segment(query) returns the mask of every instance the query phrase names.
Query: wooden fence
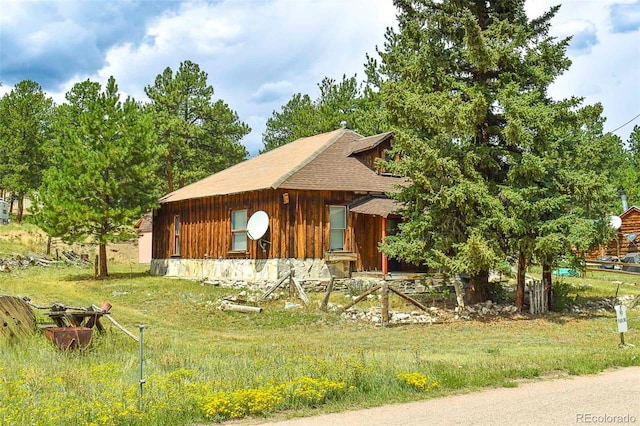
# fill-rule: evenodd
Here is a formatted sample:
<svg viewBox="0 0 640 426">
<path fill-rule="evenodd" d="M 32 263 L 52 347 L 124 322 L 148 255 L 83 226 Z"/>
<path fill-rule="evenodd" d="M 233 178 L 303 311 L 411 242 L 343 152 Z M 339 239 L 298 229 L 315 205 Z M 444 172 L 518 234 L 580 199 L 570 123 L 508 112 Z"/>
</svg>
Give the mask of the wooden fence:
<svg viewBox="0 0 640 426">
<path fill-rule="evenodd" d="M 534 279 L 529 285 L 529 298 L 530 314 L 537 314 L 544 313 L 548 312 L 548 308 L 549 306 L 543 282 L 540 280 Z"/>
<path fill-rule="evenodd" d="M 607 261 L 593 260 L 587 259 L 584 264 L 584 269 L 585 271 L 618 273 L 623 274 L 640 275 L 640 272 L 626 271 L 621 268 L 625 267 L 631 267 L 640 268 L 640 264 L 630 263 L 625 263 L 617 261 Z M 611 266 L 611 268 L 606 268 L 601 266 Z"/>
</svg>

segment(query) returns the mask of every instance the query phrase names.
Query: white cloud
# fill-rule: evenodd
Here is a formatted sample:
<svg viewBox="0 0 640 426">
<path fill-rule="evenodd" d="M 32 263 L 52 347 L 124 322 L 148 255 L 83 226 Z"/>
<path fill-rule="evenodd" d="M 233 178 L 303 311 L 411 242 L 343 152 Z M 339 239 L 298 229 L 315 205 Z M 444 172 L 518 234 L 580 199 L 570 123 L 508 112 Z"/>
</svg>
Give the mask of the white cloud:
<svg viewBox="0 0 640 426">
<path fill-rule="evenodd" d="M 293 94 L 293 84 L 288 81 L 278 81 L 276 82 L 269 82 L 260 86 L 257 91 L 252 94 L 250 98 L 253 101 L 257 103 L 274 102 L 284 100 L 282 99 Z"/>
<path fill-rule="evenodd" d="M 116 46 L 107 51 L 105 66 L 94 74 L 98 80 L 104 81 L 113 74 L 122 89 L 139 99 L 145 98 L 143 88 L 152 83 L 156 75 L 168 66 L 175 70 L 180 62 L 188 59 L 200 65 L 201 69 L 209 74 L 209 83 L 214 86 L 216 96 L 225 100 L 254 130 L 244 141 L 252 155 L 262 147 L 261 138 L 266 118 L 288 101 L 287 97 L 296 92 L 316 94 L 318 84 L 324 76 L 339 78 L 344 74 L 362 76 L 365 53 L 375 53 L 375 47 L 383 42 L 385 28 L 395 23 L 395 10 L 390 0 L 354 0 L 345 2 L 334 0 L 306 1 L 275 0 L 270 2 L 262 1 L 207 3 L 185 3 L 176 11 L 162 15 L 151 21 L 143 41 L 136 45 L 129 43 Z M 261 122 L 250 123 L 246 117 L 261 117 Z"/>
<path fill-rule="evenodd" d="M 615 4 L 610 7 L 610 16 L 614 32 L 621 33 L 634 32 L 640 30 L 640 1 L 636 0 L 635 3 L 625 4 Z"/>
<path fill-rule="evenodd" d="M 569 49 L 575 54 L 588 54 L 591 50 L 592 47 L 598 44 L 597 29 L 595 24 L 590 21 L 582 19 L 576 19 L 574 20 L 566 21 L 559 24 L 554 27 L 555 36 L 562 38 L 571 37 L 570 45 Z"/>
<path fill-rule="evenodd" d="M 385 28 L 396 24 L 393 0 L 235 0 L 178 2 L 174 1 L 149 2 L 145 1 L 109 2 L 97 9 L 94 2 L 70 0 L 39 2 L 3 0 L 0 28 L 5 53 L 0 53 L 0 78 L 5 80 L 0 94 L 22 78 L 34 78 L 59 102 L 74 83 L 89 78 L 105 83 L 109 76 L 114 76 L 122 92 L 144 101 L 144 90 L 167 66 L 175 70 L 183 60 L 191 60 L 209 75 L 209 82 L 215 89 L 215 96 L 225 100 L 254 131 L 243 141 L 253 155 L 262 147 L 261 138 L 265 123 L 274 110 L 279 110 L 293 93 L 307 93 L 313 98 L 318 95 L 317 85 L 325 76 L 340 80 L 342 75 L 363 77 L 365 54 L 376 56 L 375 47 L 383 45 Z M 587 103 L 603 102 L 608 130 L 640 113 L 640 96 L 637 80 L 640 70 L 638 31 L 630 30 L 639 2 L 634 0 L 527 0 L 525 5 L 530 17 L 539 16 L 557 3 L 564 3 L 552 23 L 551 34 L 559 37 L 576 34 L 568 53 L 573 62 L 571 69 L 552 86 L 550 92 L 553 97 L 584 96 Z M 44 52 L 31 58 L 23 57 L 25 47 Z M 632 124 L 617 132 L 626 140 Z M 33 39 L 26 47 L 23 43 L 30 34 Z"/>
<path fill-rule="evenodd" d="M 551 34 L 557 37 L 563 37 L 576 30 L 584 39 L 577 38 L 582 44 L 583 49 L 578 49 L 579 43 L 568 50 L 568 54 L 572 62 L 571 68 L 554 83 L 550 89 L 550 93 L 554 98 L 559 99 L 575 96 L 583 97 L 586 104 L 602 103 L 606 119 L 605 131 L 613 130 L 640 113 L 640 87 L 637 82 L 640 71 L 640 49 L 638 49 L 638 33 L 616 33 L 609 12 L 613 5 L 638 3 L 638 0 L 564 0 L 557 15 L 552 21 Z M 529 16 L 538 16 L 559 2 L 555 0 L 531 0 L 526 3 Z M 636 121 L 615 132 L 624 140 L 627 139 Z M 597 37 L 598 44 L 588 44 L 593 37 Z"/>
</svg>

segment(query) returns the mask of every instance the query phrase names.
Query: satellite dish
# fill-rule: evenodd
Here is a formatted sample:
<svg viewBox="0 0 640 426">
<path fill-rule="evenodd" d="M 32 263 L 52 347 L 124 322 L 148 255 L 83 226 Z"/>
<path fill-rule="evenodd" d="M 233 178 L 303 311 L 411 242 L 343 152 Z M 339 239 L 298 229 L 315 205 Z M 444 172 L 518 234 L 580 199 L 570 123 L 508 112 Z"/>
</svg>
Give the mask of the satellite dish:
<svg viewBox="0 0 640 426">
<path fill-rule="evenodd" d="M 629 242 L 634 243 L 637 237 L 637 233 L 633 232 L 626 235 L 626 237 Z"/>
<path fill-rule="evenodd" d="M 262 211 L 256 211 L 249 219 L 247 225 L 247 236 L 252 240 L 257 240 L 264 236 L 268 228 L 269 224 L 269 218 L 266 212 Z"/>
<path fill-rule="evenodd" d="M 622 224 L 622 219 L 618 216 L 611 216 L 610 221 L 610 226 L 616 230 L 620 228 Z"/>
</svg>

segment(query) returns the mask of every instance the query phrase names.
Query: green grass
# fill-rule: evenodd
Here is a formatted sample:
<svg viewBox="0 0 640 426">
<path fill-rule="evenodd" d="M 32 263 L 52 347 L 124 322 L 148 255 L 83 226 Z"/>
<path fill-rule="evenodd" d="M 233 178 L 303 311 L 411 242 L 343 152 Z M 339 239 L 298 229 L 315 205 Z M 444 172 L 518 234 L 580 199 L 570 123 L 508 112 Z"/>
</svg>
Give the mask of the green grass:
<svg viewBox="0 0 640 426">
<path fill-rule="evenodd" d="M 103 319 L 106 333 L 95 333 L 91 347 L 82 352 L 60 352 L 38 332 L 29 338 L 0 341 L 0 424 L 31 425 L 105 424 L 138 425 L 193 424 L 246 416 L 298 416 L 422 399 L 497 386 L 512 387 L 522 381 L 544 377 L 548 372 L 595 373 L 611 367 L 640 365 L 638 348 L 618 348 L 619 337 L 614 312 L 558 313 L 515 320 L 471 321 L 425 326 L 385 327 L 344 320 L 339 314 L 319 311 L 318 304 L 323 295 L 311 295 L 311 307 L 285 311 L 284 300 L 268 302 L 261 313 L 224 312 L 217 309 L 223 296 L 237 295 L 241 290 L 202 285 L 196 282 L 149 276 L 143 266 L 111 265 L 111 279 L 92 281 L 93 270 L 70 267 L 31 268 L 0 274 L 0 294 L 30 297 L 35 304 L 47 305 L 53 302 L 82 306 L 110 301 L 114 319 L 137 335 L 139 325 L 144 323 L 144 378 L 142 406 L 139 397 L 139 344 Z M 590 287 L 579 288 L 580 279 L 575 282 L 577 297 L 596 297 L 616 293 L 609 274 L 606 281 L 588 277 Z M 628 311 L 629 330 L 624 339 L 639 346 L 640 317 L 638 308 Z M 422 389 L 399 377 L 423 377 L 432 384 Z M 635 285 L 625 285 L 620 294 L 639 294 Z M 344 303 L 344 295 L 332 295 L 333 303 Z M 43 311 L 38 311 L 38 322 L 47 322 Z"/>
<path fill-rule="evenodd" d="M 46 235 L 36 226 L 32 224 L 19 224 L 11 223 L 7 225 L 0 225 L 0 257 L 11 256 L 18 254 L 43 253 L 46 249 Z"/>
</svg>

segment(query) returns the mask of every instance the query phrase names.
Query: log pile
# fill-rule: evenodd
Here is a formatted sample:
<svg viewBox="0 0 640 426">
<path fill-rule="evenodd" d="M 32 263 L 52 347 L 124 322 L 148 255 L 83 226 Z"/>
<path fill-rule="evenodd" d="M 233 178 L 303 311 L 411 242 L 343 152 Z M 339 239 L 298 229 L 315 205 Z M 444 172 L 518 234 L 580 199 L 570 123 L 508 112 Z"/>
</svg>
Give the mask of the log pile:
<svg viewBox="0 0 640 426">
<path fill-rule="evenodd" d="M 18 254 L 11 256 L 0 258 L 0 272 L 10 272 L 14 270 L 18 270 L 25 269 L 31 266 L 46 267 L 54 265 L 74 265 L 76 266 L 91 265 L 91 263 L 86 256 L 80 255 L 76 253 L 67 251 L 62 251 L 62 255 L 59 261 L 43 254 L 36 254 L 22 255 Z"/>
</svg>

